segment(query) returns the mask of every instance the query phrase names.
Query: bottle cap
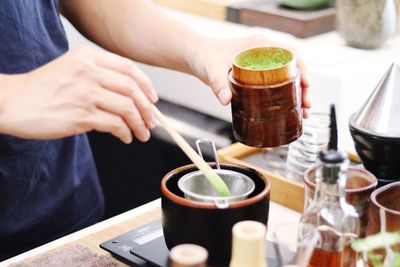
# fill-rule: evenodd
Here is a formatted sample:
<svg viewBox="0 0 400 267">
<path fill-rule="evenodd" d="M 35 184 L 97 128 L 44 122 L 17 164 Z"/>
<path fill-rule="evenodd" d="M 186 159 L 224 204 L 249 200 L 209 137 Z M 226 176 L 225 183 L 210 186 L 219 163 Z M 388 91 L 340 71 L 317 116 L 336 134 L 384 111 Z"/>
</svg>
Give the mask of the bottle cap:
<svg viewBox="0 0 400 267">
<path fill-rule="evenodd" d="M 344 152 L 335 150 L 326 150 L 328 151 L 324 151 L 320 152 L 319 157 L 321 164 L 322 162 L 321 171 L 322 181 L 325 183 L 331 184 L 335 184 L 339 180 L 340 174 L 342 170 L 342 166 L 347 160 L 347 156 Z"/>
<path fill-rule="evenodd" d="M 172 267 L 179 266 L 205 266 L 208 257 L 208 253 L 206 249 L 198 245 L 192 244 L 183 244 L 175 246 L 171 249 L 170 254 L 170 259 L 172 263 L 171 265 Z"/>
<path fill-rule="evenodd" d="M 343 151 L 333 150 L 328 150 L 324 151 L 321 151 L 319 154 L 319 158 L 322 163 L 333 164 L 339 164 L 344 162 L 347 160 L 347 156 Z"/>
</svg>

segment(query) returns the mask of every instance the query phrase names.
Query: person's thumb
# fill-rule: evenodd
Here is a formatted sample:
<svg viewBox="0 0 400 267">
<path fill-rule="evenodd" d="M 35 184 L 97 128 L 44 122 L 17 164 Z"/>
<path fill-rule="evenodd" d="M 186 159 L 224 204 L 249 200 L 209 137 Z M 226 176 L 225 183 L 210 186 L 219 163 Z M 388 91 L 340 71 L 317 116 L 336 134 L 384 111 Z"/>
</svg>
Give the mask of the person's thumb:
<svg viewBox="0 0 400 267">
<path fill-rule="evenodd" d="M 220 75 L 215 79 L 213 79 L 210 85 L 214 93 L 215 94 L 222 105 L 227 105 L 231 102 L 232 94 L 228 84 L 228 79 L 227 75 Z"/>
<path fill-rule="evenodd" d="M 228 105 L 230 103 L 232 96 L 231 90 L 230 90 L 228 86 L 220 88 L 217 92 L 217 96 L 219 100 L 222 105 Z"/>
</svg>

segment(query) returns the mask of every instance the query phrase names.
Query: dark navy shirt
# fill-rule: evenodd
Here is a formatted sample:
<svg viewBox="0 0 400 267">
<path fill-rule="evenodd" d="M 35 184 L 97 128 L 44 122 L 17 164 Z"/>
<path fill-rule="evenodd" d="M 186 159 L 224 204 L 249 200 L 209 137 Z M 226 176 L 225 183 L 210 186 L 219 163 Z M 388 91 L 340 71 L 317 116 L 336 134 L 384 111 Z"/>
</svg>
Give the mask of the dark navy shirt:
<svg viewBox="0 0 400 267">
<path fill-rule="evenodd" d="M 89 225 L 100 219 L 103 213 L 103 199 L 93 159 L 86 135 L 82 135 L 50 141 L 44 141 L 26 140 L 0 134 L 0 260 L 4 259 L 28 249 Z M 68 50 L 68 43 L 57 11 L 58 5 L 58 0 L 0 0 L 0 73 L 14 74 L 28 72 L 56 58 Z M 57 77 L 47 77 L 51 79 Z"/>
</svg>

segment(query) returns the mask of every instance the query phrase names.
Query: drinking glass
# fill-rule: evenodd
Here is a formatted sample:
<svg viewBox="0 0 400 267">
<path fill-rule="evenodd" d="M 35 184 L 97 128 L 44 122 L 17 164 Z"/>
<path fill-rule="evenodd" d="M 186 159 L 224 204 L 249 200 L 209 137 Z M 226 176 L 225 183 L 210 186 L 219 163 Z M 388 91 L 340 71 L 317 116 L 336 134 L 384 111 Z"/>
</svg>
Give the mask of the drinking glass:
<svg viewBox="0 0 400 267">
<path fill-rule="evenodd" d="M 289 267 L 306 267 L 308 264 L 315 247 L 321 240 L 318 230 L 310 224 L 300 223 L 290 223 L 284 224 L 278 226 L 273 229 L 272 237 L 273 245 L 276 255 L 278 266 Z"/>
<path fill-rule="evenodd" d="M 327 149 L 330 135 L 330 119 L 329 114 L 323 113 L 311 113 L 308 119 L 303 120 L 303 133 L 299 139 L 289 145 L 286 163 L 287 172 L 286 177 L 291 180 L 302 182 L 304 173 L 307 169 L 316 165 L 319 152 Z"/>
</svg>

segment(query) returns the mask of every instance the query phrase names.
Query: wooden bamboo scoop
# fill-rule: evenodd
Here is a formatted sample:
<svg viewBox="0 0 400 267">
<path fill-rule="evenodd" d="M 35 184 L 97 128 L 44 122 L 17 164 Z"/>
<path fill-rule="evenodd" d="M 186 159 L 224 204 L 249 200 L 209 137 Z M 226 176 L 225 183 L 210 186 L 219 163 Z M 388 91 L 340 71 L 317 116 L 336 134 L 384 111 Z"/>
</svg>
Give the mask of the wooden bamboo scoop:
<svg viewBox="0 0 400 267">
<path fill-rule="evenodd" d="M 230 194 L 229 188 L 227 186 L 220 176 L 196 153 L 193 149 L 183 138 L 171 125 L 164 116 L 158 109 L 155 105 L 152 105 L 152 109 L 155 116 L 160 122 L 164 128 L 176 143 L 190 159 L 204 175 L 209 181 L 213 187 L 220 196 L 229 196 Z"/>
</svg>

